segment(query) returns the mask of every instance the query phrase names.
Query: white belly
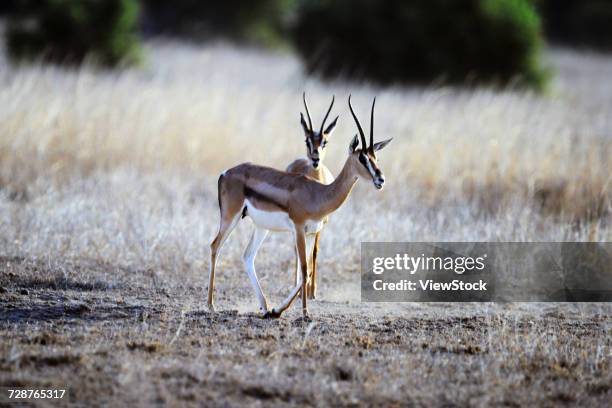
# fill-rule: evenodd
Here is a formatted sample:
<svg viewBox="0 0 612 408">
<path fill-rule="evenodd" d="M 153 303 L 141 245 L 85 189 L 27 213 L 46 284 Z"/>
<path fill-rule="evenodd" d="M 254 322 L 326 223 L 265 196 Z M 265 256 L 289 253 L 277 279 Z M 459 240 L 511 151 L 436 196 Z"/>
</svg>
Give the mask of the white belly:
<svg viewBox="0 0 612 408">
<path fill-rule="evenodd" d="M 247 214 L 253 221 L 259 227 L 274 231 L 288 231 L 292 232 L 294 229 L 293 224 L 287 213 L 280 211 L 264 211 L 256 208 L 246 199 Z"/>
</svg>

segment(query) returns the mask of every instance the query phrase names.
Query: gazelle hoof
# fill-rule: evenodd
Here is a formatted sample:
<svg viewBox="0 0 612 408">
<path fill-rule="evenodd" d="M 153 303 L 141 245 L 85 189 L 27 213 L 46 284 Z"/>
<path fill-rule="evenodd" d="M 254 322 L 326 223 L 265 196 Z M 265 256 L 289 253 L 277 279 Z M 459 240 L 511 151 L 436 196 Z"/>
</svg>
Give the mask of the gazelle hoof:
<svg viewBox="0 0 612 408">
<path fill-rule="evenodd" d="M 273 309 L 265 312 L 262 317 L 265 319 L 275 318 L 279 318 L 281 316 L 281 312 L 278 312 L 274 309 Z"/>
<path fill-rule="evenodd" d="M 216 312 L 216 309 L 214 305 L 215 304 L 209 303 L 207 305 L 209 311 L 212 312 Z"/>
<path fill-rule="evenodd" d="M 307 293 L 307 298 L 313 300 L 317 298 L 317 290 L 313 282 L 314 281 L 309 280 L 306 291 Z"/>
</svg>

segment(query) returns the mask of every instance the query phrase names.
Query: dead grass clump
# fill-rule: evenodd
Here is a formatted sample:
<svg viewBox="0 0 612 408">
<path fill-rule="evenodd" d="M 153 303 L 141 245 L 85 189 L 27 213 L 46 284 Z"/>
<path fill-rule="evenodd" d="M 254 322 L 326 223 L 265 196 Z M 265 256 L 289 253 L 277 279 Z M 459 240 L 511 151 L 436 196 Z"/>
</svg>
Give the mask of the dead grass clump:
<svg viewBox="0 0 612 408">
<path fill-rule="evenodd" d="M 131 341 L 126 344 L 126 346 L 129 350 L 133 351 L 137 350 L 138 351 L 143 351 L 149 353 L 156 353 L 162 351 L 164 347 L 163 345 L 157 342 L 148 343 L 146 342 L 135 342 Z"/>
<path fill-rule="evenodd" d="M 64 339 L 56 334 L 52 332 L 44 332 L 27 338 L 25 342 L 29 344 L 35 344 L 44 346 L 51 345 L 62 344 L 64 343 Z"/>
<path fill-rule="evenodd" d="M 466 200 L 471 203 L 480 211 L 489 215 L 498 215 L 517 202 L 521 202 L 528 206 L 532 206 L 546 215 L 552 215 L 560 220 L 574 222 L 591 222 L 606 218 L 612 213 L 612 190 L 610 186 L 610 180 L 606 181 L 601 177 L 594 176 L 586 179 L 582 178 L 565 179 L 556 177 L 545 179 L 538 179 L 532 183 L 515 180 L 498 179 L 481 182 L 470 179 L 462 180 L 462 190 Z M 443 194 L 448 194 L 437 189 L 436 200 L 444 200 Z"/>
<path fill-rule="evenodd" d="M 79 354 L 55 354 L 51 355 L 29 354 L 25 354 L 19 357 L 19 364 L 24 365 L 48 366 L 55 367 L 65 365 L 77 364 L 81 362 L 83 356 Z"/>
<path fill-rule="evenodd" d="M 485 353 L 479 345 L 454 345 L 450 346 L 444 345 L 431 345 L 426 343 L 422 343 L 422 349 L 430 351 L 432 353 L 445 353 L 460 354 L 473 355 L 478 354 Z"/>
</svg>

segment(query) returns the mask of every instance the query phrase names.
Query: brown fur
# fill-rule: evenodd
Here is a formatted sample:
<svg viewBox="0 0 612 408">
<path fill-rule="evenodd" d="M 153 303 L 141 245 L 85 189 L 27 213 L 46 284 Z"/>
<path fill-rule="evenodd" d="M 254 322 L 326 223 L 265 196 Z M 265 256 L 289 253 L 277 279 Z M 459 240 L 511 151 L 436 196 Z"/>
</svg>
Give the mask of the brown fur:
<svg viewBox="0 0 612 408">
<path fill-rule="evenodd" d="M 266 316 L 277 317 L 290 306 L 300 292 L 302 296 L 302 307 L 304 318 L 308 317 L 307 301 L 308 291 L 308 270 L 305 240 L 307 220 L 320 222 L 331 213 L 339 208 L 348 197 L 359 176 L 371 179 L 378 190 L 384 185 L 384 176 L 378 167 L 375 152 L 385 147 L 392 139 L 374 144 L 373 138 L 374 100 L 371 113 L 370 147 L 366 142 L 364 133 L 352 108 L 349 95 L 349 106 L 360 134 L 362 148 L 358 149 L 358 140 L 356 135 L 350 145 L 349 155 L 339 176 L 331 183 L 326 185 L 302 174 L 284 172 L 267 167 L 244 163 L 226 171 L 219 183 L 219 191 L 221 214 L 219 232 L 211 245 L 211 265 L 208 296 L 209 307 L 213 310 L 214 276 L 218 251 L 239 220 L 239 216 L 245 205 L 246 194 L 250 194 L 249 204 L 259 211 L 276 212 L 273 208 L 280 210 L 285 214 L 293 225 L 295 242 L 301 269 L 301 281 L 295 287 L 279 308 L 268 311 L 268 306 L 253 271 L 249 272 L 260 297 L 261 307 L 266 309 Z M 312 135 L 312 124 L 308 113 L 310 125 L 308 127 L 303 118 L 301 122 L 308 137 Z M 272 222 L 286 225 L 287 220 L 281 214 L 280 218 L 271 218 Z M 297 168 L 303 165 L 298 161 L 288 167 Z M 263 217 L 258 222 L 267 223 Z M 336 119 L 329 128 L 335 127 Z M 304 94 L 304 103 L 307 110 L 307 106 Z"/>
<path fill-rule="evenodd" d="M 219 232 L 211 246 L 211 267 L 208 298 L 209 305 L 213 310 L 214 274 L 218 250 L 234 227 L 244 207 L 246 198 L 245 191 L 250 191 L 258 197 L 266 197 L 251 203 L 259 210 L 268 211 L 273 210 L 267 205 L 274 205 L 277 211 L 280 205 L 284 207 L 295 228 L 295 238 L 301 269 L 301 287 L 294 289 L 286 302 L 279 309 L 267 313 L 273 316 L 279 316 L 293 301 L 301 289 L 303 313 L 307 317 L 307 262 L 305 248 L 305 223 L 309 220 L 321 220 L 340 207 L 347 198 L 359 176 L 367 178 L 372 176 L 359 161 L 360 150 L 356 150 L 349 155 L 339 176 L 330 185 L 325 185 L 303 175 L 285 172 L 262 166 L 246 163 L 237 166 L 226 171 L 220 181 L 221 219 Z M 370 164 L 378 170 L 375 157 Z"/>
<path fill-rule="evenodd" d="M 301 174 L 312 179 L 324 184 L 331 184 L 334 179 L 327 167 L 321 163 L 316 169 L 311 165 L 310 156 L 309 159 L 297 159 L 288 166 L 286 172 Z M 315 299 L 317 295 L 317 267 L 316 263 L 320 240 L 321 233 L 320 231 L 315 234 L 315 239 L 311 256 L 311 271 L 308 290 L 308 297 L 311 299 Z M 295 258 L 296 265 L 295 280 L 297 283 L 297 267 L 298 269 L 297 260 L 298 257 L 296 249 Z M 325 217 L 324 221 L 325 225 L 328 221 L 328 217 Z"/>
<path fill-rule="evenodd" d="M 301 158 L 294 161 L 287 167 L 286 172 L 300 174 L 324 184 L 330 184 L 333 180 L 333 176 L 331 176 L 331 173 L 325 165 L 321 164 L 315 169 L 311 164 L 309 160 Z"/>
</svg>

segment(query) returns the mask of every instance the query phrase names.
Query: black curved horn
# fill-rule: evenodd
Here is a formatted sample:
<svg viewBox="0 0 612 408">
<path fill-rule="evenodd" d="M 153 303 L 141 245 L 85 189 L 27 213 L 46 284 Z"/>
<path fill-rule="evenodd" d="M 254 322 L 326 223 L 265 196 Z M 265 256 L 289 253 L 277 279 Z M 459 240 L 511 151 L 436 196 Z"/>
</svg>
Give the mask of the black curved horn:
<svg viewBox="0 0 612 408">
<path fill-rule="evenodd" d="M 325 123 L 330 113 L 334 103 L 335 99 L 335 94 L 332 98 L 332 100 L 328 110 L 325 116 L 321 125 L 320 132 L 319 132 L 322 136 L 323 132 Z"/>
<path fill-rule="evenodd" d="M 373 153 L 374 139 L 374 110 L 376 99 L 376 97 L 374 97 L 371 110 L 371 114 L 370 133 L 370 144 L 369 148 Z"/>
<path fill-rule="evenodd" d="M 310 130 L 312 132 L 313 129 L 311 116 L 309 110 L 308 105 L 306 101 L 305 94 L 305 92 L 303 92 L 303 101 L 306 112 L 308 118 Z"/>
<path fill-rule="evenodd" d="M 355 114 L 351 104 L 351 95 L 349 95 L 348 101 L 350 110 L 353 117 L 355 121 L 359 131 L 360 137 L 362 144 L 362 149 L 365 150 L 367 149 L 367 145 L 364 133 L 362 128 Z"/>
</svg>

